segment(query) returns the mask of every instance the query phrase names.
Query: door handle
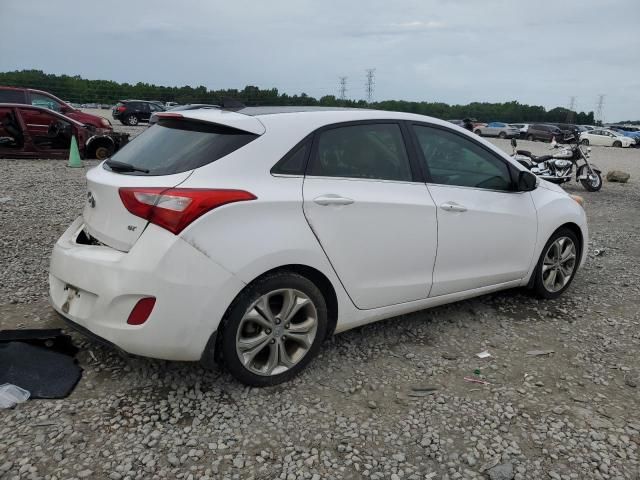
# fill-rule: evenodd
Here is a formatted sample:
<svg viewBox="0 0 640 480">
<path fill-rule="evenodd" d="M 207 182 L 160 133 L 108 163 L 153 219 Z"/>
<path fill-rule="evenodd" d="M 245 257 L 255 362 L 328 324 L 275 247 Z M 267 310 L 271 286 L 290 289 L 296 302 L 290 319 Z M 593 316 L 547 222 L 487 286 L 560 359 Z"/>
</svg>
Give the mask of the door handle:
<svg viewBox="0 0 640 480">
<path fill-rule="evenodd" d="M 355 202 L 352 199 L 333 194 L 326 194 L 317 197 L 313 200 L 316 204 L 324 206 L 335 205 L 349 205 Z"/>
<path fill-rule="evenodd" d="M 464 212 L 468 209 L 462 205 L 460 205 L 454 202 L 446 202 L 440 205 L 440 206 L 443 210 L 455 212 Z"/>
</svg>

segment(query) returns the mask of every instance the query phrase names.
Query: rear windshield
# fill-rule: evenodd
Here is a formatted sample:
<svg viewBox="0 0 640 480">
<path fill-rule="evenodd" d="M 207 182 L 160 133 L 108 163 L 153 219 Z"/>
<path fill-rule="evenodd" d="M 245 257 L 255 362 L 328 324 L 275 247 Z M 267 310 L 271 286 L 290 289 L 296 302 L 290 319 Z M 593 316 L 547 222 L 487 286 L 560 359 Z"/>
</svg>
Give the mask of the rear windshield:
<svg viewBox="0 0 640 480">
<path fill-rule="evenodd" d="M 124 163 L 149 172 L 117 172 L 132 175 L 169 175 L 194 169 L 213 162 L 239 149 L 259 136 L 228 127 L 198 122 L 173 119 L 160 119 L 158 123 L 150 127 L 112 156 L 111 160 Z M 105 169 L 112 169 L 105 163 Z"/>
</svg>

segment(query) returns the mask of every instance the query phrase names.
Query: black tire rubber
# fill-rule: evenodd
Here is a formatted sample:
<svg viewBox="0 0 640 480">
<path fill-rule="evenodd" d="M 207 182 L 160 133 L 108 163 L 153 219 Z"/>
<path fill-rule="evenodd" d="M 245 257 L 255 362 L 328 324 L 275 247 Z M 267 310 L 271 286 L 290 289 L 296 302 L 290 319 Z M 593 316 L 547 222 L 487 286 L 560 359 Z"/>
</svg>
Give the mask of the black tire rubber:
<svg viewBox="0 0 640 480">
<path fill-rule="evenodd" d="M 590 145 L 589 144 L 589 140 L 588 139 L 584 139 L 580 141 L 580 144 L 586 146 Z"/>
<path fill-rule="evenodd" d="M 216 356 L 222 364 L 236 379 L 245 384 L 256 387 L 262 387 L 276 385 L 291 379 L 304 369 L 318 352 L 327 333 L 328 323 L 326 302 L 319 288 L 307 278 L 299 274 L 287 271 L 279 271 L 262 277 L 250 284 L 241 292 L 228 309 L 221 323 L 216 340 Z M 261 296 L 271 291 L 282 288 L 294 288 L 306 294 L 314 303 L 318 317 L 318 324 L 315 338 L 307 354 L 296 364 L 288 370 L 278 375 L 264 376 L 253 373 L 244 367 L 236 352 L 236 333 L 242 319 L 248 307 Z"/>
<path fill-rule="evenodd" d="M 126 117 L 126 124 L 130 126 L 137 126 L 139 123 L 139 121 L 135 114 L 131 114 Z"/>
<path fill-rule="evenodd" d="M 536 265 L 534 275 L 535 275 L 532 288 L 534 293 L 540 298 L 545 299 L 553 299 L 558 297 L 564 293 L 572 283 L 578 268 L 583 247 L 573 231 L 565 227 L 561 227 L 553 233 L 545 245 L 542 251 L 539 259 Z M 551 244 L 558 238 L 564 236 L 571 238 L 576 246 L 577 256 L 574 268 L 569 281 L 562 289 L 556 292 L 549 292 L 545 287 L 542 280 L 542 266 L 544 258 Z"/>
<path fill-rule="evenodd" d="M 505 139 L 506 139 L 506 133 L 504 132 L 500 132 L 498 136 L 500 137 L 498 138 Z"/>
<path fill-rule="evenodd" d="M 622 147 L 622 143 L 619 141 L 614 141 L 612 146 L 617 148 L 621 148 Z"/>
<path fill-rule="evenodd" d="M 474 133 L 479 136 L 482 136 L 482 133 L 480 129 L 476 129 L 475 131 L 474 129 Z"/>
<path fill-rule="evenodd" d="M 531 142 L 535 141 L 535 137 L 532 135 L 530 134 L 526 136 L 526 139 L 529 141 L 533 141 Z"/>
<path fill-rule="evenodd" d="M 594 192 L 598 191 L 602 188 L 603 182 L 602 178 L 601 173 L 596 171 L 596 174 L 599 180 L 599 182 L 595 187 L 592 183 L 587 180 L 581 179 L 580 182 L 585 189 L 590 192 Z M 586 165 L 582 165 L 577 172 L 577 176 L 580 177 L 584 175 L 586 169 Z"/>
</svg>

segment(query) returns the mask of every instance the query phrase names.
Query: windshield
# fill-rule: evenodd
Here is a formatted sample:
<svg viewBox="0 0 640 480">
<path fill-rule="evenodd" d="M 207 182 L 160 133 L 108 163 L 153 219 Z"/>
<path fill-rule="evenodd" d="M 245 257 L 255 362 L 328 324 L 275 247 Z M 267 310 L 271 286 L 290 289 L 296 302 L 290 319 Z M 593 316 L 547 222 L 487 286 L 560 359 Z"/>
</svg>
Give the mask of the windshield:
<svg viewBox="0 0 640 480">
<path fill-rule="evenodd" d="M 258 137 L 257 135 L 224 126 L 179 119 L 161 119 L 157 124 L 149 128 L 116 153 L 105 164 L 104 168 L 111 169 L 108 162 L 131 165 L 136 171 L 125 171 L 121 166 L 112 170 L 133 175 L 169 175 L 194 169 L 215 161 L 237 150 Z"/>
</svg>

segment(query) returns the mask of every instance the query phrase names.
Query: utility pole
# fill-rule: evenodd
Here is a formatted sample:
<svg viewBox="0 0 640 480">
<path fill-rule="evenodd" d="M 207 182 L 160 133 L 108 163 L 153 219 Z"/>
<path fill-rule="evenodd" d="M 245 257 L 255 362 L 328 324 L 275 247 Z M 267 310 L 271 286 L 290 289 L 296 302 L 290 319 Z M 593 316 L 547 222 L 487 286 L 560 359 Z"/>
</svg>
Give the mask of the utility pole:
<svg viewBox="0 0 640 480">
<path fill-rule="evenodd" d="M 576 106 L 576 96 L 571 96 L 568 108 L 566 123 L 573 123 L 575 110 Z"/>
<path fill-rule="evenodd" d="M 601 126 L 604 122 L 603 111 L 605 94 L 601 94 L 599 96 L 598 94 L 598 99 L 596 111 L 596 122 L 599 122 Z"/>
<path fill-rule="evenodd" d="M 346 87 L 347 81 L 347 77 L 346 76 L 342 76 L 340 77 L 339 78 L 339 91 L 340 93 L 339 98 L 344 101 L 346 98 L 346 92 L 347 88 Z"/>
<path fill-rule="evenodd" d="M 367 98 L 367 103 L 371 103 L 373 98 L 374 87 L 375 83 L 374 78 L 375 72 L 375 68 L 366 70 L 366 77 L 367 81 L 365 86 Z"/>
</svg>

